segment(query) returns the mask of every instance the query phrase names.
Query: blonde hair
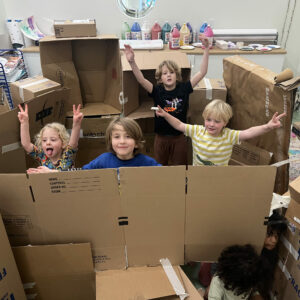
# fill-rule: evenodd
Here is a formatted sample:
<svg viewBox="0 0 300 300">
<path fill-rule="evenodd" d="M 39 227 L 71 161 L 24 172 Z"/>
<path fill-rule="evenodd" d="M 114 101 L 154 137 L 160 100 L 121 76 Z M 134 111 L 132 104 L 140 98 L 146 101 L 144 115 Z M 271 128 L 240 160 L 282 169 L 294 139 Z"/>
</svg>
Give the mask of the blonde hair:
<svg viewBox="0 0 300 300">
<path fill-rule="evenodd" d="M 119 125 L 123 127 L 123 128 L 130 137 L 134 139 L 136 144 L 136 148 L 134 150 L 134 155 L 138 154 L 141 150 L 143 147 L 145 142 L 143 138 L 143 134 L 141 129 L 139 125 L 135 120 L 125 117 L 115 117 L 109 124 L 106 130 L 106 135 L 105 135 L 107 150 L 113 153 L 115 153 L 112 146 L 112 132 L 115 128 L 116 125 Z"/>
<path fill-rule="evenodd" d="M 46 124 L 35 137 L 35 144 L 40 150 L 42 147 L 42 142 L 43 134 L 46 129 L 53 129 L 57 131 L 58 135 L 62 142 L 63 148 L 63 149 L 66 148 L 69 142 L 70 136 L 65 127 L 65 126 L 59 123 L 55 122 L 47 124 Z"/>
<path fill-rule="evenodd" d="M 216 99 L 207 104 L 202 114 L 204 120 L 210 117 L 212 117 L 216 119 L 217 120 L 221 120 L 227 124 L 230 119 L 233 115 L 232 109 L 230 105 L 222 100 Z"/>
<path fill-rule="evenodd" d="M 158 67 L 156 70 L 155 74 L 155 78 L 157 81 L 157 83 L 161 83 L 162 70 L 163 66 L 166 66 L 170 71 L 175 72 L 177 81 L 181 81 L 182 79 L 181 70 L 177 63 L 171 60 L 164 60 Z"/>
</svg>

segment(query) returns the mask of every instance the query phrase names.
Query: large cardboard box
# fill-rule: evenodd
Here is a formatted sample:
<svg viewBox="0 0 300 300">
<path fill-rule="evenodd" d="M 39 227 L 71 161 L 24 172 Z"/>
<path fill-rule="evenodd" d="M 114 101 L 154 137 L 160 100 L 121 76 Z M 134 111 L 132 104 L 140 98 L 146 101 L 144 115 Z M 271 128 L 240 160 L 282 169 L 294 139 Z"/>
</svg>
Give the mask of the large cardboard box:
<svg viewBox="0 0 300 300">
<path fill-rule="evenodd" d="M 289 184 L 289 191 L 292 199 L 293 199 L 300 204 L 300 177 L 297 178 Z"/>
<path fill-rule="evenodd" d="M 135 119 L 142 118 L 154 117 L 154 112 L 150 110 L 153 105 L 153 99 L 149 97 L 147 92 L 137 81 L 127 60 L 123 51 L 122 50 L 121 63 L 122 61 L 123 81 L 123 90 L 122 99 L 124 107 L 123 114 Z M 176 62 L 181 69 L 183 81 L 187 81 L 190 76 L 190 64 L 185 53 L 176 52 L 146 51 L 135 51 L 135 60 L 139 68 L 142 72 L 145 78 L 149 80 L 152 83 L 156 85 L 157 83 L 155 79 L 155 71 L 161 62 L 165 60 L 172 60 Z"/>
<path fill-rule="evenodd" d="M 189 167 L 187 171 L 184 165 L 175 167 L 152 167 L 120 168 L 119 175 L 116 169 L 93 170 L 31 175 L 22 174 L 0 175 L 1 200 L 0 207 L 11 243 L 15 246 L 28 245 L 42 245 L 75 242 L 91 242 L 94 262 L 96 270 L 119 269 L 140 266 L 156 266 L 161 258 L 168 257 L 174 266 L 182 264 L 186 261 L 215 261 L 223 248 L 234 243 L 252 243 L 258 250 L 262 246 L 265 234 L 264 218 L 268 215 L 272 196 L 276 168 L 271 166 L 239 167 Z"/>
<path fill-rule="evenodd" d="M 97 35 L 96 22 L 94 19 L 88 19 L 86 20 L 55 20 L 54 23 L 54 28 L 55 36 L 58 38 L 79 37 L 94 37 Z"/>
<path fill-rule="evenodd" d="M 226 102 L 227 90 L 223 79 L 209 79 L 205 78 L 199 82 L 194 89 L 193 93 L 190 96 L 189 104 L 188 119 L 188 124 L 198 124 L 203 125 L 204 121 L 202 115 L 204 109 L 206 105 L 214 99 L 218 99 L 222 100 Z"/>
<path fill-rule="evenodd" d="M 17 108 L 18 104 L 26 102 L 40 95 L 53 90 L 58 89 L 62 86 L 58 83 L 43 77 L 44 76 L 36 76 L 34 77 L 28 78 L 18 81 L 14 82 L 10 84 L 10 88 L 14 104 Z"/>
<path fill-rule="evenodd" d="M 232 106 L 233 112 L 233 117 L 230 122 L 229 128 L 243 130 L 253 126 L 261 125 L 268 122 L 276 111 L 280 113 L 286 112 L 287 116 L 282 119 L 282 127 L 272 131 L 262 136 L 249 140 L 248 142 L 258 147 L 273 153 L 272 163 L 278 162 L 288 159 L 288 155 L 291 126 L 291 114 L 294 96 L 294 90 L 290 91 L 286 91 L 275 85 L 274 78 L 277 74 L 256 64 L 251 61 L 239 56 L 233 56 L 223 59 L 223 65 L 224 72 L 223 75 L 228 93 L 227 101 Z M 289 179 L 288 164 L 278 168 L 275 188 L 275 192 L 282 194 L 287 191 Z"/>
<path fill-rule="evenodd" d="M 53 245 L 13 247 L 13 252 L 28 299 L 59 300 L 63 300 L 70 299 L 74 300 L 79 299 L 94 300 L 96 296 L 95 281 L 95 274 L 92 259 L 91 248 L 89 243 L 84 243 L 80 244 L 67 244 Z"/>
<path fill-rule="evenodd" d="M 2 220 L 0 215 L 0 243 L 1 247 L 0 248 L 0 299 L 9 299 L 11 300 L 16 299 L 25 300 L 26 298 L 22 283 L 20 277 L 9 242 L 7 236 Z"/>
<path fill-rule="evenodd" d="M 62 86 L 71 88 L 70 99 L 66 104 L 66 111 L 71 111 L 70 115 L 72 116 L 72 104 L 83 104 L 82 111 L 86 117 L 91 116 L 99 116 L 120 114 L 122 111 L 122 105 L 119 100 L 121 89 L 121 70 L 119 44 L 117 37 L 113 36 L 99 36 L 92 38 L 66 38 L 57 39 L 53 37 L 49 37 L 43 38 L 40 42 L 40 52 L 42 72 L 45 77 L 60 83 Z"/>
<path fill-rule="evenodd" d="M 0 173 L 14 173 L 25 172 L 26 167 L 24 151 L 20 143 L 20 124 L 17 116 L 19 109 L 17 108 L 1 114 L 0 121 Z M 42 127 L 48 123 L 55 122 L 64 123 L 65 116 L 64 107 L 64 102 L 69 96 L 69 89 L 59 89 L 46 93 L 28 101 L 30 132 L 32 140 L 35 135 L 39 132 Z"/>
</svg>

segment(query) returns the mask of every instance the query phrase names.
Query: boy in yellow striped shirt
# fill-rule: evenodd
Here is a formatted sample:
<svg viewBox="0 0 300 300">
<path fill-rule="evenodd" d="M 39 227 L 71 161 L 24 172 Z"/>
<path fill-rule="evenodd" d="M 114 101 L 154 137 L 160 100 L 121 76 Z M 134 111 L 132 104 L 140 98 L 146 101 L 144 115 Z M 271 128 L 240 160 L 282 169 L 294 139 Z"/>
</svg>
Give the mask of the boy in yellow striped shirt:
<svg viewBox="0 0 300 300">
<path fill-rule="evenodd" d="M 165 118 L 169 124 L 179 131 L 183 132 L 184 134 L 192 139 L 193 155 L 193 165 L 216 165 L 221 166 L 228 165 L 232 152 L 233 145 L 252 138 L 259 136 L 277 128 L 281 127 L 280 119 L 287 115 L 283 113 L 279 115 L 277 111 L 268 123 L 259 126 L 255 126 L 245 130 L 233 130 L 226 127 L 233 114 L 231 106 L 222 100 L 216 99 L 209 103 L 205 108 L 202 115 L 204 119 L 204 125 L 194 125 L 186 124 L 171 115 L 160 107 L 156 112 L 157 116 Z"/>
</svg>

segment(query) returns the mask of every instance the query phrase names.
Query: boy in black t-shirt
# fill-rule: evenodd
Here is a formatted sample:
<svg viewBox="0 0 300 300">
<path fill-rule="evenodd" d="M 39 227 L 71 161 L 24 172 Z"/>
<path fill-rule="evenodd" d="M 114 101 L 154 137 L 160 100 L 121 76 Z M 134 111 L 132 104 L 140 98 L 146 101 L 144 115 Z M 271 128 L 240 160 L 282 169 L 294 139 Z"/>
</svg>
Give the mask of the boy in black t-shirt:
<svg viewBox="0 0 300 300">
<path fill-rule="evenodd" d="M 128 61 L 137 80 L 153 99 L 155 106 L 159 105 L 163 109 L 170 113 L 181 121 L 186 123 L 186 119 L 189 101 L 189 94 L 193 92 L 193 88 L 200 82 L 207 73 L 209 52 L 209 45 L 207 37 L 203 35 L 201 39 L 205 47 L 200 69 L 188 82 L 182 82 L 181 71 L 176 62 L 168 60 L 163 61 L 158 67 L 156 71 L 155 76 L 158 84 L 155 86 L 148 80 L 144 76 L 136 64 L 134 56 L 134 52 L 130 45 L 125 45 L 125 54 Z M 164 165 L 187 165 L 187 141 L 183 133 L 176 130 L 163 118 L 155 115 L 155 132 L 154 151 L 155 159 L 160 163 Z"/>
</svg>

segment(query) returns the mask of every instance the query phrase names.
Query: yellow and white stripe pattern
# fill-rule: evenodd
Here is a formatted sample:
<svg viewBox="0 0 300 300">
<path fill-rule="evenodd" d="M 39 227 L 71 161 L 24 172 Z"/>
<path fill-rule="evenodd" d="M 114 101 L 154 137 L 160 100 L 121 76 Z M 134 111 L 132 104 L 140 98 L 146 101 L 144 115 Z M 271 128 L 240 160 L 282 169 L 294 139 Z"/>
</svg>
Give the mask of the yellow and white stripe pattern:
<svg viewBox="0 0 300 300">
<path fill-rule="evenodd" d="M 192 141 L 193 153 L 193 166 L 202 165 L 210 165 L 227 166 L 231 156 L 232 152 L 233 145 L 239 143 L 239 137 L 240 131 L 224 128 L 218 137 L 213 136 L 208 133 L 203 125 L 194 125 L 186 124 L 186 128 L 185 135 L 191 137 Z"/>
</svg>

